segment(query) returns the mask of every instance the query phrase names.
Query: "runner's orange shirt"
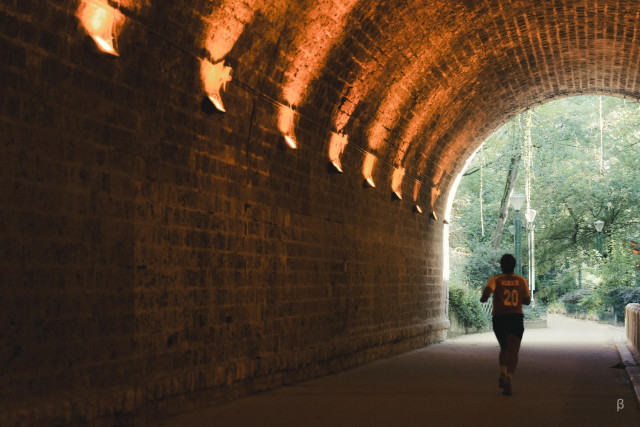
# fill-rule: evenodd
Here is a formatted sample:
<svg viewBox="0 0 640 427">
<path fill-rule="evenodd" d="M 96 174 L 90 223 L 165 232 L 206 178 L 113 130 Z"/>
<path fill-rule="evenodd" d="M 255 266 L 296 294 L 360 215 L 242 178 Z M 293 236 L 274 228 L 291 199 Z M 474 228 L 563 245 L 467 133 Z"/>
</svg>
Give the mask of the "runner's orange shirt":
<svg viewBox="0 0 640 427">
<path fill-rule="evenodd" d="M 525 278 L 514 274 L 501 274 L 490 278 L 486 287 L 490 289 L 493 293 L 493 315 L 516 313 L 522 314 L 522 299 L 526 296 L 530 296 L 530 292 Z"/>
</svg>

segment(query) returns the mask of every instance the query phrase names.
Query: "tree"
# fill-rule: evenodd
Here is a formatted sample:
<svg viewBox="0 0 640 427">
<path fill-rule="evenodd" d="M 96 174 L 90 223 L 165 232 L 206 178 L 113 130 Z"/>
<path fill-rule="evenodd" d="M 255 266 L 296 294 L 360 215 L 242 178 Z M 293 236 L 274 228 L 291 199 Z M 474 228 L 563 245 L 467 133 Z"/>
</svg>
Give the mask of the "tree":
<svg viewBox="0 0 640 427">
<path fill-rule="evenodd" d="M 512 156 L 507 175 L 500 207 L 499 215 L 492 241 L 492 248 L 497 250 L 500 246 L 505 225 L 508 215 L 508 211 L 510 203 L 510 197 L 512 196 L 515 186 L 517 180 L 518 170 L 521 158 L 521 154 L 518 149 Z"/>
<path fill-rule="evenodd" d="M 614 259 L 626 266 L 618 269 L 627 284 L 636 263 L 620 255 L 630 252 L 629 241 L 640 241 L 638 214 L 640 210 L 640 131 L 636 125 L 640 120 L 640 109 L 637 103 L 609 97 L 584 96 L 553 101 L 533 110 L 531 134 L 534 155 L 530 194 L 531 206 L 540 212 L 536 218 L 536 268 L 541 286 L 558 286 L 560 293 L 571 290 L 571 279 L 578 286 L 582 276 L 595 261 L 596 232 L 592 223 L 597 219 L 604 220 L 605 260 Z M 512 240 L 503 238 L 508 219 L 507 214 L 509 189 L 524 193 L 525 174 L 512 174 L 518 153 L 518 145 L 514 144 L 513 129 L 517 129 L 518 138 L 522 139 L 522 130 L 515 122 L 517 118 L 492 135 L 483 146 L 484 161 L 483 186 L 477 172 L 480 168 L 479 159 L 473 159 L 460 184 L 453 207 L 450 239 L 452 250 L 451 259 L 457 270 L 451 274 L 467 284 L 475 281 L 469 274 L 488 274 L 486 266 L 497 266 L 497 260 L 491 261 L 488 257 L 513 250 Z M 481 186 L 483 190 L 484 222 L 497 230 L 491 238 L 482 235 L 478 199 Z M 547 292 L 549 298 L 557 298 L 559 293 Z M 598 274 L 604 274 L 604 266 Z M 544 281 L 553 276 L 554 280 Z"/>
</svg>

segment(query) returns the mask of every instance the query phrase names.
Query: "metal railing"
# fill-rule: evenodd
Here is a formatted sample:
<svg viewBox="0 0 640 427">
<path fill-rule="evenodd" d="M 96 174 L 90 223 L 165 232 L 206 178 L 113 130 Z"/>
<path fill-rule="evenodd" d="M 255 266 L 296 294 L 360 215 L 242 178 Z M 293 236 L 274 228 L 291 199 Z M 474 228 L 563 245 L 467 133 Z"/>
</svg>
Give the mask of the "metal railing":
<svg viewBox="0 0 640 427">
<path fill-rule="evenodd" d="M 625 308 L 625 323 L 626 337 L 636 350 L 640 352 L 640 304 L 636 303 L 628 303 Z"/>
<path fill-rule="evenodd" d="M 493 300 L 492 298 L 487 301 L 488 302 L 482 303 L 481 303 L 484 313 L 489 317 L 493 316 L 492 315 L 493 305 Z"/>
</svg>

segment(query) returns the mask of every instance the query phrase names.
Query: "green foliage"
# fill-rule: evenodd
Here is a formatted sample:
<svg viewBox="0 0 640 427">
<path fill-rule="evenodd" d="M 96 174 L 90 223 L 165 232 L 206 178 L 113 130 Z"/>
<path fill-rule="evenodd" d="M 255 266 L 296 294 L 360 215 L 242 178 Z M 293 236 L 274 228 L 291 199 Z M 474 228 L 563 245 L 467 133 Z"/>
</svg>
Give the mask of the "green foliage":
<svg viewBox="0 0 640 427">
<path fill-rule="evenodd" d="M 618 314 L 618 316 L 623 316 L 625 312 L 625 306 L 629 303 L 640 301 L 640 287 L 619 287 L 607 291 L 603 299 L 605 304 L 613 308 L 614 312 Z"/>
<path fill-rule="evenodd" d="M 483 328 L 489 325 L 489 317 L 485 313 L 479 300 L 480 295 L 476 292 L 472 292 L 461 286 L 451 285 L 449 291 L 449 297 L 450 309 L 463 324 L 466 328 Z"/>
<path fill-rule="evenodd" d="M 500 249 L 494 250 L 486 243 L 476 243 L 472 250 L 467 253 L 457 253 L 452 255 L 452 264 L 455 265 L 455 270 L 459 273 L 452 277 L 452 282 L 456 285 L 465 285 L 474 290 L 483 289 L 486 284 L 489 277 L 500 273 L 499 260 L 504 252 Z"/>
<path fill-rule="evenodd" d="M 572 291 L 562 296 L 559 301 L 563 304 L 567 313 L 572 314 L 580 313 L 587 314 L 597 314 L 599 306 L 597 296 L 591 289 L 585 288 Z"/>
<path fill-rule="evenodd" d="M 543 303 L 539 301 L 536 301 L 535 305 L 523 305 L 523 312 L 525 321 L 529 321 L 542 320 L 546 319 L 547 313 L 547 306 Z"/>
<path fill-rule="evenodd" d="M 609 245 L 608 253 L 606 258 L 599 258 L 599 267 L 602 277 L 603 285 L 607 290 L 619 287 L 635 287 L 638 283 L 638 269 L 635 265 L 640 263 L 639 255 L 634 255 L 631 250 L 629 240 L 625 239 L 625 236 L 618 233 L 611 233 L 609 240 Z"/>
<path fill-rule="evenodd" d="M 544 275 L 539 277 L 537 284 L 538 291 L 536 293 L 538 298 L 548 303 L 556 302 L 563 295 L 577 289 L 578 285 L 579 266 L 575 265 L 565 265 L 554 269 Z"/>
<path fill-rule="evenodd" d="M 606 311 L 612 306 L 618 310 L 627 298 L 639 298 L 633 289 L 640 285 L 639 272 L 640 256 L 632 253 L 631 242 L 640 243 L 640 131 L 637 125 L 640 121 L 640 104 L 613 97 L 583 96 L 554 101 L 535 108 L 532 115 L 533 168 L 528 175 L 531 181 L 530 206 L 538 211 L 535 222 L 536 300 L 555 305 L 558 301 L 574 309 L 598 313 Z M 509 210 L 501 245 L 495 250 L 491 249 L 492 239 L 499 217 L 507 170 L 512 159 L 517 153 L 524 155 L 525 119 L 516 117 L 492 135 L 470 163 L 460 184 L 452 209 L 450 239 L 453 282 L 479 288 L 498 270 L 497 261 L 502 253 L 513 253 L 513 237 L 507 230 L 513 223 L 513 209 Z M 596 231 L 593 224 L 596 219 L 604 221 L 602 256 L 596 252 Z M 521 163 L 514 192 L 525 194 L 525 169 Z M 523 226 L 523 273 L 527 274 L 527 229 Z M 571 300 L 581 296 L 576 302 L 562 302 L 566 293 Z"/>
<path fill-rule="evenodd" d="M 563 295 L 560 299 L 560 301 L 566 304 L 580 305 L 591 297 L 593 293 L 593 291 L 589 289 L 578 289 Z"/>
</svg>

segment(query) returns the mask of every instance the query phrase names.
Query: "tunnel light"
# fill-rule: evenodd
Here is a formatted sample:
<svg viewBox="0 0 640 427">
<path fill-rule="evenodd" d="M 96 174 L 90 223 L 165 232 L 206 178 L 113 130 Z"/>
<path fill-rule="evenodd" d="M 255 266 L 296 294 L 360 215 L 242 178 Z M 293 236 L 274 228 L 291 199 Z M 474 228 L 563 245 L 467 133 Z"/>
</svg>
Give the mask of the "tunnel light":
<svg viewBox="0 0 640 427">
<path fill-rule="evenodd" d="M 92 36 L 92 37 L 100 50 L 106 53 L 110 54 L 114 56 L 119 56 L 119 54 L 115 48 L 113 42 L 113 38 L 105 38 L 101 36 L 96 35 Z"/>
<path fill-rule="evenodd" d="M 348 136 L 344 134 L 338 133 L 333 133 L 329 146 L 329 151 L 328 153 L 330 161 L 330 165 L 333 171 L 339 173 L 343 173 L 340 157 L 348 143 Z"/>
<path fill-rule="evenodd" d="M 393 174 L 392 181 L 392 199 L 397 200 L 402 200 L 402 183 L 405 173 L 405 169 L 400 167 L 395 169 Z"/>
<path fill-rule="evenodd" d="M 298 149 L 298 143 L 295 137 L 294 130 L 294 121 L 295 115 L 294 110 L 290 107 L 282 105 L 280 107 L 278 121 L 278 127 L 283 136 L 283 139 L 287 147 L 294 149 Z"/>
<path fill-rule="evenodd" d="M 373 154 L 367 153 L 364 161 L 362 170 L 364 178 L 363 186 L 372 188 L 376 188 L 372 175 L 372 173 L 376 158 Z"/>
<path fill-rule="evenodd" d="M 232 80 L 231 74 L 232 68 L 224 65 L 224 61 L 220 61 L 215 64 L 213 64 L 206 59 L 202 61 L 201 70 L 201 76 L 207 96 L 217 110 L 221 112 L 226 112 L 221 96 L 221 91 L 226 89 L 226 84 Z"/>
<path fill-rule="evenodd" d="M 341 166 L 340 158 L 335 158 L 329 162 L 330 170 L 337 173 L 343 173 L 342 164 Z"/>
<path fill-rule="evenodd" d="M 293 149 L 297 149 L 298 147 L 297 142 L 294 135 L 290 134 L 285 134 L 287 135 L 283 135 L 284 140 L 286 145 L 291 148 Z"/>
<path fill-rule="evenodd" d="M 216 93 L 214 94 L 210 94 L 209 93 L 208 98 L 212 103 L 217 110 L 221 112 L 226 112 L 226 110 L 224 107 L 221 97 L 220 93 Z"/>
<path fill-rule="evenodd" d="M 417 179 L 414 184 L 413 193 L 413 198 L 414 204 L 412 210 L 415 213 L 419 214 L 423 214 L 423 211 L 421 207 L 418 203 L 419 193 L 420 195 L 421 182 Z"/>
<path fill-rule="evenodd" d="M 435 211 L 435 207 L 439 196 L 440 194 L 440 188 L 436 186 L 435 186 L 431 188 L 430 201 L 430 212 L 429 216 L 434 220 L 437 221 L 438 217 Z"/>
<path fill-rule="evenodd" d="M 86 0 L 81 3 L 78 13 L 80 20 L 87 33 L 93 40 L 100 51 L 115 56 L 120 56 L 115 46 L 114 30 L 114 26 L 119 13 L 104 0 Z"/>
<path fill-rule="evenodd" d="M 375 183 L 372 178 L 373 177 L 369 177 L 364 179 L 363 186 L 365 187 L 374 188 L 376 187 Z"/>
</svg>

